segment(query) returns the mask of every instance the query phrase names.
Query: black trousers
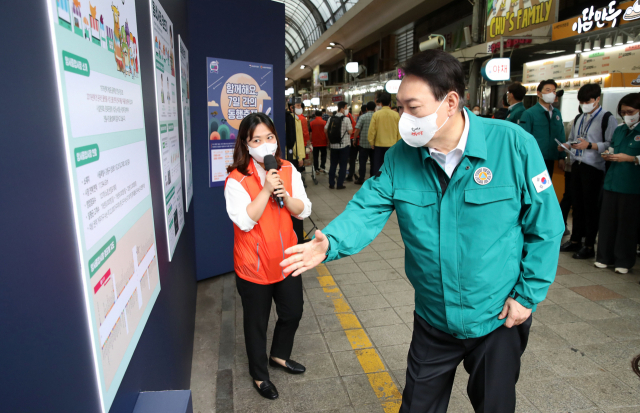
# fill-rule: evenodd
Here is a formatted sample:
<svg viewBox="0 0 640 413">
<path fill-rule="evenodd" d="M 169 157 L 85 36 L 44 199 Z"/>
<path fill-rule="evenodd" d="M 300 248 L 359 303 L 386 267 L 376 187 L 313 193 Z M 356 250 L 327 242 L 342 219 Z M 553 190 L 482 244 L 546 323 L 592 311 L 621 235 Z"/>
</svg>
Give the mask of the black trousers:
<svg viewBox="0 0 640 413">
<path fill-rule="evenodd" d="M 359 149 L 358 151 L 359 147 L 353 144 L 350 146 L 349 161 L 349 167 L 348 171 L 349 171 L 348 177 L 353 177 L 356 171 L 355 166 L 358 155 Z"/>
<path fill-rule="evenodd" d="M 520 358 L 526 347 L 532 318 L 510 329 L 502 326 L 482 338 L 458 339 L 433 327 L 414 312 L 414 329 L 409 352 L 405 386 L 400 413 L 446 413 L 457 367 L 462 360 L 465 369 L 470 375 L 467 387 L 467 393 L 475 412 L 492 413 L 514 413 L 516 404 L 516 392 L 515 387 L 520 371 Z"/>
<path fill-rule="evenodd" d="M 376 147 L 374 148 L 373 165 L 373 171 L 372 176 L 377 176 L 379 173 L 384 161 L 384 157 L 386 153 L 389 149 L 389 147 Z"/>
<path fill-rule="evenodd" d="M 337 182 L 337 186 L 339 187 L 343 186 L 350 152 L 350 147 L 345 147 L 340 149 L 331 149 L 330 154 L 329 182 L 329 186 L 334 186 L 336 178 L 336 170 L 339 165 L 340 168 L 338 173 Z"/>
<path fill-rule="evenodd" d="M 572 207 L 573 202 L 572 193 L 572 172 L 568 171 L 564 171 L 565 183 L 565 189 L 562 200 L 561 199 L 560 205 L 563 216 L 564 223 L 566 225 L 569 213 Z M 574 224 L 575 226 L 575 219 Z"/>
<path fill-rule="evenodd" d="M 327 149 L 325 145 L 325 147 L 315 147 L 314 145 L 313 149 L 314 167 L 316 171 L 318 171 L 318 167 L 320 164 L 320 169 L 325 170 L 326 166 L 327 153 Z M 319 164 L 319 155 L 323 156 Z"/>
<path fill-rule="evenodd" d="M 301 277 L 289 276 L 276 284 L 262 285 L 250 282 L 236 276 L 236 283 L 243 307 L 243 321 L 246 351 L 248 357 L 250 374 L 254 380 L 263 381 L 269 379 L 268 364 L 268 358 L 266 353 L 267 337 L 267 330 L 272 301 L 275 302 L 278 318 L 276 322 L 270 354 L 271 356 L 286 360 L 290 358 L 295 336 L 303 310 L 303 298 Z"/>
<path fill-rule="evenodd" d="M 640 206 L 640 194 L 626 194 L 604 190 L 600 216 L 599 236 L 596 260 L 601 263 L 629 269 L 635 266 Z"/>
<path fill-rule="evenodd" d="M 544 161 L 550 177 L 553 181 L 553 174 L 554 170 L 555 160 L 547 160 L 545 159 Z"/>
<path fill-rule="evenodd" d="M 373 149 L 359 147 L 359 172 L 360 180 L 364 181 L 366 178 L 366 170 L 367 162 L 371 157 L 370 170 L 370 176 L 372 177 L 374 176 L 373 169 Z"/>
<path fill-rule="evenodd" d="M 572 196 L 574 201 L 573 210 L 573 227 L 571 237 L 571 241 L 580 243 L 585 236 L 585 246 L 593 248 L 598 231 L 598 225 L 600 213 L 600 197 L 604 181 L 604 172 L 594 167 L 584 163 L 574 162 L 572 166 L 572 180 L 571 184 Z"/>
</svg>

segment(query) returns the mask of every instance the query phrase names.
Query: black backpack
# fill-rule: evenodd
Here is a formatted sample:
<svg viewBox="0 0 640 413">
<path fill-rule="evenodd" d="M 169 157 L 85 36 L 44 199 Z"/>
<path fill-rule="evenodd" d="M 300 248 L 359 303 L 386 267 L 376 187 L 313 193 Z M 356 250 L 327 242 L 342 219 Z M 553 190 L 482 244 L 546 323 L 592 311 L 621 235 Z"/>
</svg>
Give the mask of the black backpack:
<svg viewBox="0 0 640 413">
<path fill-rule="evenodd" d="M 329 142 L 332 144 L 340 144 L 343 137 L 341 132 L 342 126 L 343 117 L 338 117 L 336 114 L 329 119 L 328 136 Z"/>
</svg>

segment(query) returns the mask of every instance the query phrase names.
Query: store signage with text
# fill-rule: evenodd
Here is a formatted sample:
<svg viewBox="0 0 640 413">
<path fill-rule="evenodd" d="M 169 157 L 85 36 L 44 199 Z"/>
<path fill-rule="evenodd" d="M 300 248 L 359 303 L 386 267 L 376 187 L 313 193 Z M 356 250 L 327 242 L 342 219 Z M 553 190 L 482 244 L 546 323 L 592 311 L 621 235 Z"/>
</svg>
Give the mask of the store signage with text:
<svg viewBox="0 0 640 413">
<path fill-rule="evenodd" d="M 510 58 L 494 58 L 489 60 L 485 63 L 481 69 L 482 76 L 486 79 L 490 81 L 505 81 L 510 79 Z"/>
<path fill-rule="evenodd" d="M 596 9 L 592 6 L 585 8 L 579 16 L 559 22 L 553 25 L 552 34 L 552 41 L 559 40 L 587 32 L 616 27 L 640 18 L 640 1 L 630 1 L 616 5 L 616 0 L 610 2 L 607 6 L 600 9 Z"/>
<path fill-rule="evenodd" d="M 322 81 L 328 81 L 329 76 L 328 73 L 329 72 L 320 72 L 319 75 L 319 80 Z"/>
<path fill-rule="evenodd" d="M 557 21 L 558 0 L 537 1 L 533 0 L 530 6 L 526 7 L 521 7 L 519 1 L 507 0 L 495 0 L 488 3 L 487 36 L 487 40 L 493 40 L 502 36 L 508 36 L 527 31 L 553 23 Z"/>
<path fill-rule="evenodd" d="M 332 96 L 332 102 L 339 102 L 344 100 L 344 96 L 342 95 L 335 95 L 337 96 Z"/>
</svg>

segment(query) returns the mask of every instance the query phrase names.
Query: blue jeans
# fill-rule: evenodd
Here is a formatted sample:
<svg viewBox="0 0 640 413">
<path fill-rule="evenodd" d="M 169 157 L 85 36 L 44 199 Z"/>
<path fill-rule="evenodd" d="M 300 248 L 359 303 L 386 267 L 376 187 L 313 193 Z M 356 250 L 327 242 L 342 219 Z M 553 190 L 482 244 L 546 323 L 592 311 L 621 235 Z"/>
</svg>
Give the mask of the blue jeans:
<svg viewBox="0 0 640 413">
<path fill-rule="evenodd" d="M 350 147 L 346 147 L 341 149 L 331 149 L 330 158 L 329 181 L 329 186 L 334 186 L 335 180 L 336 169 L 340 164 L 340 169 L 337 182 L 338 187 L 343 186 L 344 181 L 346 174 L 347 165 L 349 158 L 350 151 Z"/>
</svg>

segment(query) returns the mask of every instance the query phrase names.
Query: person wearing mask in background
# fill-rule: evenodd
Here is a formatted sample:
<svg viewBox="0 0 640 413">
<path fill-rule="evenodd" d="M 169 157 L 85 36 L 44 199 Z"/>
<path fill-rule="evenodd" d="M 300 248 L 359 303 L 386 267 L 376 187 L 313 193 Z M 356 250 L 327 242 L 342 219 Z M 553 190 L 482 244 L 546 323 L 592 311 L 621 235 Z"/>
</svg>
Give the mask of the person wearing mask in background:
<svg viewBox="0 0 640 413">
<path fill-rule="evenodd" d="M 350 120 L 352 125 L 352 130 L 350 136 L 350 149 L 348 169 L 348 174 L 345 180 L 348 182 L 353 182 L 354 174 L 356 180 L 359 180 L 359 177 L 356 173 L 355 166 L 358 156 L 359 142 L 355 139 L 354 134 L 356 122 L 352 112 L 352 108 L 350 108 L 347 116 Z"/>
<path fill-rule="evenodd" d="M 326 122 L 330 117 L 329 113 L 328 115 L 326 109 L 322 109 L 321 111 L 322 115 L 322 119 Z"/>
<path fill-rule="evenodd" d="M 383 108 L 373 114 L 370 123 L 368 134 L 368 139 L 371 147 L 374 151 L 373 170 L 374 176 L 377 175 L 384 161 L 384 157 L 389 148 L 401 139 L 398 128 L 400 117 L 398 113 L 391 110 L 389 106 L 391 102 L 391 96 L 388 92 L 384 91 L 379 94 L 379 101 Z"/>
<path fill-rule="evenodd" d="M 518 124 L 522 115 L 525 110 L 524 105 L 522 102 L 526 94 L 526 88 L 519 82 L 514 82 L 508 87 L 507 94 L 507 100 L 509 105 L 508 109 L 509 113 L 506 119 L 511 122 Z"/>
<path fill-rule="evenodd" d="M 640 141 L 640 93 L 632 93 L 623 97 L 619 102 L 617 110 L 619 115 L 624 119 L 624 123 L 616 128 L 611 143 L 610 149 L 611 155 L 603 155 L 605 161 L 611 162 L 605 178 L 600 220 L 597 254 L 595 266 L 599 268 L 605 268 L 610 265 L 614 266 L 617 273 L 625 274 L 635 265 L 638 230 L 640 222 Z"/>
<path fill-rule="evenodd" d="M 359 252 L 375 239 L 391 215 L 395 211 L 405 249 L 405 271 L 415 290 L 415 307 L 412 338 L 407 359 L 406 383 L 399 412 L 444 413 L 447 409 L 457 368 L 461 363 L 469 374 L 467 393 L 475 412 L 512 413 L 516 410 L 516 384 L 536 305 L 544 300 L 557 271 L 558 250 L 564 229 L 560 209 L 542 157 L 532 136 L 510 123 L 474 116 L 464 109 L 465 73 L 461 63 L 447 52 L 432 49 L 414 55 L 403 69 L 405 73 L 396 98 L 404 104 L 405 111 L 399 125 L 402 141 L 388 151 L 380 176 L 366 181 L 341 214 L 321 231 L 315 231 L 315 240 L 286 250 L 292 255 L 281 263 L 286 272 L 295 276 L 325 261 L 331 261 Z"/>
<path fill-rule="evenodd" d="M 304 366 L 290 359 L 296 331 L 303 312 L 303 295 L 301 277 L 287 277 L 279 264 L 286 248 L 296 244 L 298 240 L 293 230 L 292 221 L 300 221 L 311 214 L 311 203 L 307 196 L 299 173 L 291 163 L 280 159 L 281 152 L 275 126 L 269 117 L 262 113 L 252 113 L 241 121 L 235 146 L 233 164 L 227 168 L 228 174 L 224 191 L 227 212 L 234 225 L 234 266 L 237 288 L 243 307 L 244 338 L 253 385 L 261 396 L 270 399 L 278 399 L 278 391 L 270 379 L 267 365 L 284 370 L 292 375 L 306 372 Z M 266 352 L 268 323 L 273 299 L 276 306 L 277 317 L 269 358 Z M 274 156 L 277 169 L 265 170 L 265 158 L 268 154 Z M 280 207 L 273 197 L 283 199 L 284 207 Z"/>
<path fill-rule="evenodd" d="M 289 110 L 286 116 L 285 130 L 286 144 L 286 156 L 288 161 L 291 162 L 298 171 L 304 170 L 304 161 L 306 154 L 303 137 L 301 122 L 298 115 L 302 113 L 301 102 L 301 98 L 296 98 L 291 100 L 288 106 Z M 293 227 L 300 243 L 304 240 L 303 220 L 297 220 L 293 219 Z"/>
<path fill-rule="evenodd" d="M 479 116 L 480 116 L 481 112 L 480 106 L 477 105 L 473 107 L 472 112 L 474 115 Z"/>
<path fill-rule="evenodd" d="M 317 111 L 315 119 L 310 123 L 311 131 L 311 138 L 313 149 L 314 167 L 317 172 L 325 173 L 327 153 L 327 138 L 324 129 L 327 122 L 323 120 L 321 112 Z M 320 161 L 320 156 L 322 157 Z"/>
<path fill-rule="evenodd" d="M 564 170 L 564 160 L 566 153 L 557 151 L 558 145 L 556 141 L 565 142 L 564 124 L 559 110 L 552 105 L 556 100 L 556 93 L 557 85 L 554 80 L 548 79 L 540 82 L 537 88 L 538 100 L 539 104 L 533 106 L 525 111 L 521 116 L 519 124 L 524 130 L 533 135 L 537 142 L 546 164 L 550 177 L 553 178 L 555 160 L 559 160 L 559 169 Z"/>
<path fill-rule="evenodd" d="M 617 127 L 617 123 L 610 112 L 603 110 L 600 104 L 601 96 L 601 87 L 596 83 L 583 85 L 579 90 L 577 96 L 582 114 L 576 117 L 568 141 L 577 142 L 571 145 L 574 161 L 572 165 L 571 182 L 573 205 L 573 227 L 571 233 L 571 239 L 561 247 L 560 252 L 574 252 L 572 258 L 577 259 L 586 259 L 595 257 L 594 247 L 599 226 L 600 207 L 601 195 L 605 173 L 605 162 L 601 154 L 609 148 L 613 134 Z M 584 236 L 584 247 L 581 243 Z"/>
<path fill-rule="evenodd" d="M 347 103 L 343 101 L 338 103 L 338 110 L 336 115 L 332 116 L 325 126 L 324 130 L 329 140 L 331 150 L 330 155 L 329 188 L 334 190 L 336 181 L 336 167 L 340 167 L 337 183 L 337 189 L 345 189 L 344 182 L 350 150 L 350 134 L 353 128 L 350 120 L 347 116 L 348 112 Z"/>
<path fill-rule="evenodd" d="M 506 92 L 503 96 L 501 103 L 500 101 L 501 107 L 496 110 L 493 117 L 494 119 L 498 119 L 502 120 L 506 119 L 509 113 L 509 104 L 507 100 L 507 95 Z"/>
<path fill-rule="evenodd" d="M 307 117 L 304 114 L 305 107 L 304 103 L 299 104 L 301 105 L 302 112 L 299 114 L 296 113 L 298 117 L 300 120 L 302 129 L 304 146 L 306 147 L 310 137 L 309 134 L 309 129 Z"/>
<path fill-rule="evenodd" d="M 379 93 L 377 93 L 375 101 L 376 105 L 375 113 L 382 109 L 383 106 L 381 102 L 380 101 L 379 97 L 381 92 Z"/>
<path fill-rule="evenodd" d="M 368 139 L 368 135 L 371 119 L 375 112 L 376 105 L 373 101 L 369 101 L 367 104 L 362 106 L 362 110 L 367 110 L 359 116 L 354 134 L 355 138 L 359 138 L 360 145 L 359 154 L 359 167 L 360 179 L 354 183 L 358 185 L 362 185 L 366 179 L 366 172 L 367 160 L 370 160 L 370 176 L 373 177 L 373 150 L 372 150 Z"/>
</svg>

